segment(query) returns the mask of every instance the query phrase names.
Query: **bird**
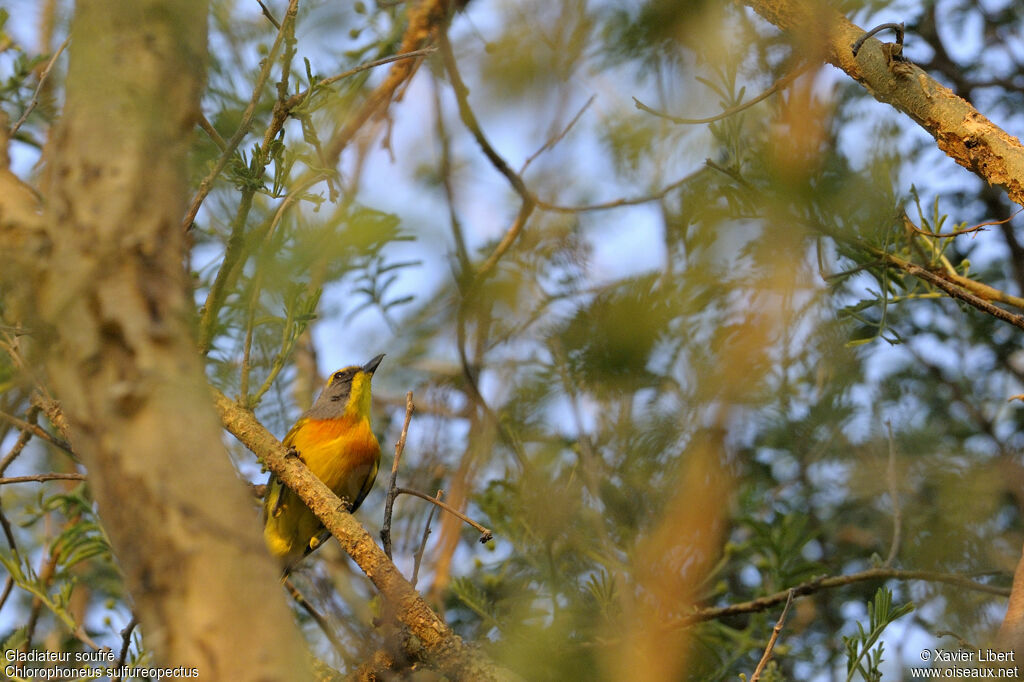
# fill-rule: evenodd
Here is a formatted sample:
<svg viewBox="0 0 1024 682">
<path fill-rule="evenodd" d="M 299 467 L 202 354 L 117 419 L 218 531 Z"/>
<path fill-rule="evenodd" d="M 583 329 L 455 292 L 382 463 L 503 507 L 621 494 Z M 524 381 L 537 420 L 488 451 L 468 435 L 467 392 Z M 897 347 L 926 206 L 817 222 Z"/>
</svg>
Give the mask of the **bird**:
<svg viewBox="0 0 1024 682">
<path fill-rule="evenodd" d="M 371 378 L 384 357 L 381 353 L 362 366 L 350 366 L 333 372 L 313 406 L 299 417 L 286 436 L 282 444 L 298 454 L 310 471 L 342 499 L 351 512 L 355 512 L 371 489 L 378 472 L 381 454 L 380 447 L 371 427 Z M 280 560 L 286 576 L 298 562 L 324 542 L 329 535 L 322 523 L 296 494 L 271 473 L 263 506 L 264 538 L 270 552 Z"/>
</svg>

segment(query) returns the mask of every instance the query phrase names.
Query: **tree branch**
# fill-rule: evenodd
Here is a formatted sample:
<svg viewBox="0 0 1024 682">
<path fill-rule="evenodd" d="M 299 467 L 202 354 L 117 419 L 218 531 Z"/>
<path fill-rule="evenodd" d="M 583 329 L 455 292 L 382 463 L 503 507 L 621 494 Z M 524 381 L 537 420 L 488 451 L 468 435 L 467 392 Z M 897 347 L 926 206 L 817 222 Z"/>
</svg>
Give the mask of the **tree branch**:
<svg viewBox="0 0 1024 682">
<path fill-rule="evenodd" d="M 914 580 L 941 583 L 1001 596 L 1009 596 L 1010 589 L 977 582 L 958 574 L 925 571 L 903 570 L 880 567 L 846 575 L 817 578 L 800 584 L 786 590 L 745 602 L 738 603 L 723 607 L 711 607 L 699 609 L 692 614 L 668 623 L 665 627 L 680 627 L 745 613 L 761 612 L 786 601 L 792 596 L 799 597 L 830 589 L 867 581 L 892 579 L 909 581 Z"/>
<path fill-rule="evenodd" d="M 512 680 L 515 675 L 493 664 L 455 635 L 401 574 L 368 533 L 346 509 L 342 501 L 295 457 L 289 457 L 287 449 L 248 412 L 219 392 L 215 392 L 215 402 L 225 428 L 256 455 L 285 485 L 294 490 L 334 536 L 342 547 L 395 609 L 396 616 L 420 641 L 433 664 L 454 679 L 495 680 Z"/>
<path fill-rule="evenodd" d="M 896 51 L 873 39 L 866 40 L 855 58 L 852 47 L 866 32 L 824 3 L 811 0 L 743 0 L 746 4 L 771 23 L 792 36 L 801 45 L 820 51 L 817 55 L 842 70 L 865 87 L 877 100 L 889 104 L 906 114 L 934 137 L 939 148 L 951 158 L 989 183 L 1004 188 L 1011 200 L 1024 206 L 1024 149 L 1019 140 L 1002 130 L 973 107 L 915 65 L 893 58 Z"/>
</svg>

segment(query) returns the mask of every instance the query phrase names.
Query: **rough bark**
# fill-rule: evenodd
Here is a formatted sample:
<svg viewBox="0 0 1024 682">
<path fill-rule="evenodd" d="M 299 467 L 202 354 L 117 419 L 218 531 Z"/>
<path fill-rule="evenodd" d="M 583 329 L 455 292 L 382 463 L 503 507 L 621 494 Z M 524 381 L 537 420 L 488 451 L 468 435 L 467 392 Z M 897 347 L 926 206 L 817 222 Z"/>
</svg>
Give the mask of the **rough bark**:
<svg viewBox="0 0 1024 682">
<path fill-rule="evenodd" d="M 994 124 L 969 103 L 935 80 L 919 67 L 900 59 L 891 46 L 873 38 L 866 40 L 855 58 L 851 47 L 866 32 L 835 11 L 828 3 L 813 0 L 743 0 L 746 4 L 767 20 L 791 36 L 799 49 L 812 58 L 821 58 L 839 68 L 866 88 L 872 96 L 906 114 L 935 138 L 938 147 L 955 161 L 991 184 L 1003 188 L 1014 202 L 1024 205 L 1024 147 L 1017 138 L 1010 135 Z"/>
<path fill-rule="evenodd" d="M 275 578 L 277 570 L 261 543 L 255 509 L 225 453 L 193 336 L 193 310 L 185 267 L 187 252 L 180 224 L 186 197 L 185 157 L 194 125 L 205 65 L 207 10 L 206 0 L 81 0 L 73 21 L 65 110 L 51 140 L 41 214 L 33 211 L 29 194 L 16 202 L 0 197 L 0 237 L 9 238 L 4 287 L 9 310 L 28 326 L 30 344 L 65 412 L 73 446 L 88 469 L 89 481 L 142 625 L 144 638 L 161 666 L 198 668 L 202 680 L 308 680 L 305 650 Z"/>
</svg>

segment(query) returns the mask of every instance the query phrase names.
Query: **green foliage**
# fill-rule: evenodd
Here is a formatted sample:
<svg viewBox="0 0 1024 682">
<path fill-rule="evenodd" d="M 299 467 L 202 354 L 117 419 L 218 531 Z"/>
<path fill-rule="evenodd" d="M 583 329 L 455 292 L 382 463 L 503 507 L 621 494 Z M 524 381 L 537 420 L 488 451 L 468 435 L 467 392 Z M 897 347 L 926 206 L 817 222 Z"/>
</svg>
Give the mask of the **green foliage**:
<svg viewBox="0 0 1024 682">
<path fill-rule="evenodd" d="M 888 625 L 914 610 L 914 604 L 907 604 L 892 608 L 892 592 L 885 588 L 879 588 L 873 601 L 867 604 L 869 626 L 866 630 L 861 623 L 857 622 L 857 635 L 843 638 L 847 653 L 847 682 L 851 682 L 859 677 L 867 682 L 879 682 L 882 678 L 880 667 L 883 660 L 884 643 L 879 640 Z"/>
<path fill-rule="evenodd" d="M 55 525 L 60 529 L 47 540 L 45 568 L 40 572 L 34 567 L 31 556 L 22 548 L 15 546 L 0 554 L 0 561 L 16 587 L 31 597 L 63 626 L 64 637 L 77 634 L 84 625 L 72 603 L 73 594 L 84 582 L 88 587 L 91 599 L 98 602 L 108 598 L 120 599 L 123 595 L 121 584 L 116 578 L 112 554 L 109 542 L 88 498 L 85 484 L 80 484 L 71 492 L 40 496 L 37 505 L 25 505 L 23 517 L 18 524 L 26 528 Z M 24 641 L 28 632 L 18 629 L 9 636 L 10 641 Z"/>
<path fill-rule="evenodd" d="M 195 187 L 224 160 L 191 230 L 193 284 L 209 377 L 282 432 L 303 398 L 290 392 L 311 364 L 388 352 L 374 383 L 376 429 L 386 452 L 402 424 L 405 391 L 414 389 L 417 408 L 400 474 L 402 485 L 435 491 L 495 532 L 488 547 L 448 516 L 433 520 L 418 586 L 459 634 L 530 680 L 623 679 L 626 664 L 636 679 L 733 680 L 754 670 L 778 615 L 757 602 L 802 584 L 814 593 L 797 598 L 761 680 L 812 679 L 846 666 L 849 679 L 878 680 L 882 637 L 926 637 L 952 628 L 982 642 L 994 631 L 992 595 L 920 581 L 908 588 L 925 620 L 885 629 L 912 608 L 891 604 L 896 581 L 870 580 L 814 592 L 817 578 L 860 572 L 895 550 L 890 567 L 983 576 L 979 581 L 1006 586 L 1023 536 L 1016 491 L 1024 412 L 1007 398 L 1022 391 L 1019 330 L 954 300 L 905 266 L 952 279 L 962 276 L 1012 294 L 1024 288 L 1023 256 L 1012 225 L 956 237 L 949 233 L 1008 214 L 1005 198 L 982 187 L 855 83 L 825 75 L 781 34 L 740 4 L 704 2 L 589 3 L 562 1 L 469 6 L 453 18 L 449 34 L 481 131 L 467 131 L 445 66 L 432 54 L 390 104 L 341 144 L 339 139 L 390 66 L 337 76 L 401 46 L 409 3 L 301 3 L 294 40 L 272 55 L 275 28 L 253 7 L 214 1 L 209 85 L 201 109 L 222 142 L 236 134 L 264 66 L 270 69 L 241 144 L 227 153 L 205 132 L 197 134 L 188 163 Z M 102 529 L 83 490 L 36 497 L 3 493 L 4 512 L 28 524 L 20 546 L 56 557 L 58 572 L 44 582 L 29 550 L 0 554 L 20 593 L 19 617 L 37 596 L 64 628 L 73 627 L 67 599 L 84 580 L 118 609 L 125 608 Z M 305 632 L 326 661 L 350 671 L 386 645 L 369 612 L 370 591 L 324 549 L 310 560 L 312 595 L 343 643 L 338 652 L 308 619 Z M 947 81 L 1018 124 L 1019 93 L 994 55 L 1021 36 L 1012 14 L 954 1 L 944 12 L 985 25 L 986 50 L 962 63 L 922 55 Z M 0 84 L 0 106 L 17 118 L 32 94 L 41 58 L 10 44 Z M 394 517 L 397 565 L 407 572 L 426 525 L 427 505 L 403 496 Z M 931 4 L 833 2 L 862 24 L 883 8 L 905 15 L 908 36 L 941 39 L 928 24 Z M 0 411 L 23 415 L 31 394 L 15 353 L 0 354 Z M 524 225 L 512 227 L 522 201 L 482 153 L 476 134 L 484 135 L 540 201 Z M 699 118 L 735 111 L 705 125 L 681 125 L 636 108 L 633 98 L 673 116 Z M 302 93 L 280 129 L 267 132 L 282 98 Z M 3 637 L 39 644 L 21 617 Z M 360 511 L 363 523 L 377 525 L 378 489 Z M 739 604 L 748 608 L 690 622 L 694 614 Z M 855 623 L 849 606 L 868 602 L 868 624 Z M 742 106 L 782 79 L 778 91 L 752 107 Z M 32 140 L 49 119 L 29 118 Z M 0 341 L 13 345 L 5 316 Z M 507 246 L 488 272 L 481 265 Z"/>
</svg>

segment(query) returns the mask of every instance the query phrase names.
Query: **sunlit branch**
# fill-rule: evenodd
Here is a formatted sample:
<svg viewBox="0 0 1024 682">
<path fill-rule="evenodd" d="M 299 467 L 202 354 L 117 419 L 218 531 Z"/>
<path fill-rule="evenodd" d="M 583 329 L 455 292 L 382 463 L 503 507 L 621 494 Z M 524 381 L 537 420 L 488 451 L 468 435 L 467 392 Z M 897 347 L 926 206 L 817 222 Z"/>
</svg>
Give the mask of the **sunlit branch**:
<svg viewBox="0 0 1024 682">
<path fill-rule="evenodd" d="M 750 682 L 757 682 L 770 659 L 776 642 L 785 622 L 787 616 L 793 601 L 793 590 L 790 590 L 783 610 L 778 620 L 773 628 L 772 633 L 761 658 L 750 678 Z"/>
<path fill-rule="evenodd" d="M 405 416 L 400 436 L 395 446 L 395 454 L 387 489 L 385 506 L 384 519 L 380 533 L 384 551 L 388 558 L 392 558 L 391 524 L 394 501 L 398 494 L 397 479 L 398 470 L 404 449 L 413 412 L 415 408 L 413 400 L 413 392 L 409 391 L 406 396 Z"/>
</svg>

